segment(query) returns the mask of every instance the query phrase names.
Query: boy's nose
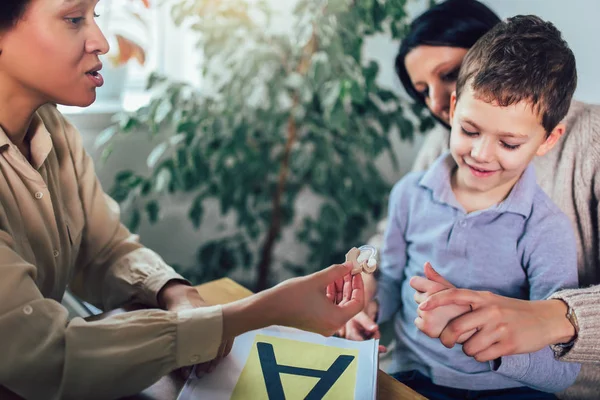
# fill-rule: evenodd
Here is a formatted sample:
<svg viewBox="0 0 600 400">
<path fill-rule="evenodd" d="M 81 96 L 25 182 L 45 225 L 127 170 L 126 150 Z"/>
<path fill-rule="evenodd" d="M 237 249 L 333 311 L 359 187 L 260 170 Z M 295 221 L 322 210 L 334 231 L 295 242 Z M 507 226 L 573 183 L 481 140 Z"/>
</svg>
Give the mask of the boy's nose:
<svg viewBox="0 0 600 400">
<path fill-rule="evenodd" d="M 471 150 L 471 157 L 476 161 L 482 163 L 490 162 L 493 157 L 493 141 L 487 138 L 483 137 L 478 140 L 474 140 L 473 146 Z"/>
</svg>

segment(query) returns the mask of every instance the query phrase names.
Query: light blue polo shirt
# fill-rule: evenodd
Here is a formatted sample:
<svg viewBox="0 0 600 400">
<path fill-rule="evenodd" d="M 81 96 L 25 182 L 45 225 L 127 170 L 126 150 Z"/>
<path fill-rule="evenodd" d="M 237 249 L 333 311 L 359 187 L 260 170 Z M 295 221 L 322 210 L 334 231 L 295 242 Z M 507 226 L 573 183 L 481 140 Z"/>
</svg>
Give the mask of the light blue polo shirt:
<svg viewBox="0 0 600 400">
<path fill-rule="evenodd" d="M 455 197 L 449 182 L 456 165 L 450 154 L 446 153 L 436 160 L 428 171 L 408 174 L 394 186 L 390 195 L 387 228 L 381 256 L 380 276 L 377 297 L 380 305 L 379 322 L 393 318 L 398 346 L 394 352 L 391 372 L 417 370 L 430 377 L 435 384 L 463 389 L 476 390 L 498 389 L 525 386 L 549 392 L 560 391 L 571 385 L 579 372 L 580 365 L 556 361 L 550 348 L 545 348 L 535 353 L 502 357 L 501 367 L 495 372 L 491 363 L 481 363 L 464 354 L 460 345 L 448 350 L 438 339 L 429 338 L 414 326 L 417 308 L 409 282 L 411 277 L 417 275 L 423 276 L 423 264 L 429 260 L 438 272 L 457 287 L 478 290 L 486 290 L 505 296 L 522 299 L 543 299 L 561 289 L 578 287 L 576 244 L 570 221 L 537 185 L 533 165 L 529 166 L 503 202 L 484 210 L 466 213 Z"/>
</svg>

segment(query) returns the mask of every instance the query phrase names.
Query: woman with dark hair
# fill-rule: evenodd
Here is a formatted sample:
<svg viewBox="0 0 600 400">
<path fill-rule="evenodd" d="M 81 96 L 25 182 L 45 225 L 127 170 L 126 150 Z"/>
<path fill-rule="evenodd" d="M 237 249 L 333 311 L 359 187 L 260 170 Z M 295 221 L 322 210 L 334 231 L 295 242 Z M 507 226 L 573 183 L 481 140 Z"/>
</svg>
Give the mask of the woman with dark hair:
<svg viewBox="0 0 600 400">
<path fill-rule="evenodd" d="M 207 306 L 194 288 L 152 251 L 144 247 L 120 222 L 118 205 L 105 195 L 96 177 L 92 161 L 83 148 L 80 134 L 58 111 L 54 104 L 88 106 L 95 100 L 97 88 L 103 85 L 99 56 L 108 52 L 108 44 L 95 21 L 96 0 L 12 0 L 0 2 L 0 355 L 0 398 L 8 398 L 7 389 L 27 399 L 110 399 L 135 394 L 174 369 L 201 363 L 198 370 L 209 372 L 218 360 L 227 354 L 235 336 L 250 330 L 275 324 L 291 326 L 328 335 L 334 332 L 363 307 L 363 288 L 360 274 L 348 280 L 343 294 L 334 283 L 350 275 L 351 265 L 335 265 L 309 276 L 290 280 L 254 296 L 222 306 Z M 68 322 L 67 311 L 60 303 L 67 286 L 77 295 L 103 309 L 108 309 L 132 302 L 144 303 L 149 309 L 108 317 L 99 321 L 87 322 L 79 318 Z"/>
<path fill-rule="evenodd" d="M 411 23 L 409 33 L 402 41 L 399 52 L 395 61 L 395 70 L 406 91 L 415 101 L 425 104 L 440 123 L 449 129 L 448 119 L 449 99 L 453 91 L 463 57 L 476 41 L 500 21 L 499 17 L 484 5 L 476 1 L 466 0 L 449 0 L 428 10 Z M 424 67 L 422 61 L 435 64 L 426 67 L 433 72 L 430 77 L 437 84 L 422 84 L 416 88 L 407 69 L 406 58 L 412 52 L 411 58 L 415 58 L 415 67 L 420 68 Z M 420 52 L 425 48 L 430 51 L 422 57 L 414 57 L 414 51 Z"/>
<path fill-rule="evenodd" d="M 480 331 L 464 343 L 463 350 L 481 361 L 489 361 L 505 355 L 532 352 L 550 344 L 559 360 L 585 363 L 575 384 L 564 393 L 564 398 L 595 399 L 600 397 L 600 366 L 600 358 L 600 286 L 589 286 L 600 284 L 600 186 L 597 182 L 600 171 L 600 107 L 573 101 L 565 120 L 566 130 L 556 146 L 547 154 L 534 159 L 538 184 L 570 218 L 577 238 L 579 280 L 581 289 L 561 291 L 542 301 L 523 301 L 492 294 L 463 289 L 442 290 L 454 287 L 433 271 L 426 271 L 429 279 L 418 277 L 413 280 L 419 303 L 429 299 L 421 308 L 427 310 L 446 305 L 470 305 L 475 310 L 452 320 L 441 333 L 422 326 L 423 331 L 431 337 L 439 337 L 446 346 L 455 345 L 461 335 L 474 329 Z M 449 0 L 431 8 L 414 21 L 396 59 L 396 70 L 403 85 L 412 98 L 426 105 L 442 125 L 429 133 L 414 163 L 414 170 L 426 169 L 448 146 L 450 120 L 448 110 L 450 95 L 454 90 L 460 65 L 470 46 L 498 22 L 499 18 L 484 5 L 474 0 Z M 358 339 L 379 334 L 373 319 L 377 311 L 370 308 L 345 326 L 346 336 Z M 358 325 L 354 322 L 361 316 L 362 320 Z"/>
</svg>

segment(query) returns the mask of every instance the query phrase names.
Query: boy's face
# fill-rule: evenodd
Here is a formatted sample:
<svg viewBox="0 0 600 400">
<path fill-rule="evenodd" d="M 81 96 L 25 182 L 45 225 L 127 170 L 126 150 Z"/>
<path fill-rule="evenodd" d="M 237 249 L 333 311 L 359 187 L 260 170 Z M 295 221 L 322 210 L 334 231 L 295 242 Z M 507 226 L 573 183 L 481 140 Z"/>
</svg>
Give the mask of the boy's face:
<svg viewBox="0 0 600 400">
<path fill-rule="evenodd" d="M 458 166 L 454 181 L 455 189 L 464 190 L 475 194 L 500 193 L 506 196 L 535 155 L 542 155 L 551 149 L 564 131 L 564 125 L 560 124 L 547 136 L 547 132 L 542 126 L 538 115 L 527 102 L 523 101 L 504 108 L 494 103 L 488 103 L 476 97 L 468 81 L 458 102 L 455 93 L 452 94 L 450 111 L 451 125 L 450 151 Z"/>
</svg>

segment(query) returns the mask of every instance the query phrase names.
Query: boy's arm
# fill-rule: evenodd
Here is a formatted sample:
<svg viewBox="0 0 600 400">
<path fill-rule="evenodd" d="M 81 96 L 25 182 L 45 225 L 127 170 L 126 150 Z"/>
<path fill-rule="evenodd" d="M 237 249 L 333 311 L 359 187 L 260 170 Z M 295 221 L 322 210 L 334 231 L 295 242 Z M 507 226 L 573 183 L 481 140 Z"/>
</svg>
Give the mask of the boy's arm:
<svg viewBox="0 0 600 400">
<path fill-rule="evenodd" d="M 390 194 L 388 209 L 388 222 L 384 237 L 384 241 L 382 250 L 375 298 L 378 304 L 378 310 L 377 323 L 384 322 L 390 319 L 401 305 L 401 287 L 403 279 L 403 272 L 406 262 L 406 251 L 405 230 L 409 208 L 407 198 L 408 191 L 413 190 L 412 185 L 407 185 L 407 181 L 413 181 L 414 179 L 403 179 L 395 185 Z"/>
<path fill-rule="evenodd" d="M 530 300 L 545 299 L 553 293 L 563 288 L 574 288 L 578 287 L 576 244 L 571 224 L 566 216 L 562 213 L 549 216 L 539 222 L 528 230 L 520 246 L 523 246 L 523 259 L 530 286 Z M 516 380 L 532 388 L 548 392 L 556 392 L 564 390 L 573 384 L 580 370 L 580 364 L 560 362 L 555 359 L 553 352 L 548 346 L 541 350 L 533 353 L 505 356 L 490 362 L 493 370 L 500 374 Z"/>
</svg>

